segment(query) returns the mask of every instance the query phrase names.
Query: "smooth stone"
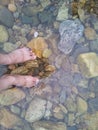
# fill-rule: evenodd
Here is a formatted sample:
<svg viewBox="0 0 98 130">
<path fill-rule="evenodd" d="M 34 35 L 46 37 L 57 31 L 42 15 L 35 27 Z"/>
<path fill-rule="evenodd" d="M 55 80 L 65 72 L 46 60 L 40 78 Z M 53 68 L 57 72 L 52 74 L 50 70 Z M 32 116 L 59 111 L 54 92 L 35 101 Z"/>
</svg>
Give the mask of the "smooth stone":
<svg viewBox="0 0 98 130">
<path fill-rule="evenodd" d="M 18 106 L 13 105 L 12 104 L 10 108 L 11 112 L 12 112 L 19 115 L 21 110 L 20 109 Z"/>
<path fill-rule="evenodd" d="M 98 111 L 98 97 L 96 97 L 94 98 L 89 100 L 88 103 L 90 111 L 94 112 L 92 111 Z"/>
<path fill-rule="evenodd" d="M 54 18 L 53 13 L 52 13 L 48 11 L 44 10 L 45 11 L 39 12 L 38 17 L 41 23 L 44 24 L 52 24 L 54 20 Z"/>
<path fill-rule="evenodd" d="M 89 114 L 89 113 L 84 115 L 82 119 L 85 121 L 86 126 L 87 130 L 97 130 L 98 128 L 98 111 L 96 112 L 92 113 L 94 114 Z M 81 123 L 81 122 L 80 121 L 80 123 Z"/>
<path fill-rule="evenodd" d="M 21 119 L 15 115 L 11 113 L 11 112 L 4 108 L 0 109 L 0 125 L 8 129 L 14 128 L 13 127 L 21 122 Z"/>
<path fill-rule="evenodd" d="M 52 104 L 50 101 L 47 101 L 47 106 L 44 117 L 45 119 L 49 119 L 52 114 L 51 111 L 53 105 Z"/>
<path fill-rule="evenodd" d="M 74 120 L 75 120 L 75 116 L 74 113 L 68 113 L 68 126 L 72 126 L 75 125 Z"/>
<path fill-rule="evenodd" d="M 33 15 L 32 20 L 32 26 L 37 26 L 41 23 L 40 22 L 37 15 Z"/>
<path fill-rule="evenodd" d="M 87 102 L 80 97 L 77 97 L 76 101 L 77 99 L 77 115 L 80 115 L 85 113 L 86 112 L 87 112 L 88 107 Z"/>
<path fill-rule="evenodd" d="M 77 62 L 80 70 L 83 75 L 87 78 L 92 78 L 98 76 L 98 55 L 97 54 L 93 52 L 88 52 L 90 53 L 84 53 L 79 55 L 77 59 Z"/>
<path fill-rule="evenodd" d="M 0 105 L 3 106 L 8 106 L 16 103 L 25 98 L 25 93 L 21 90 L 17 88 L 13 88 L 11 89 L 5 90 L 0 92 Z"/>
<path fill-rule="evenodd" d="M 23 13 L 28 16 L 31 17 L 34 15 L 35 15 L 39 12 L 43 11 L 43 8 L 40 6 L 32 6 L 28 5 L 23 7 L 22 8 L 22 13 Z"/>
<path fill-rule="evenodd" d="M 98 53 L 98 38 L 95 40 L 94 40 L 89 43 L 91 51 Z"/>
<path fill-rule="evenodd" d="M 95 40 L 97 37 L 96 31 L 92 28 L 90 27 L 86 27 L 88 28 L 85 28 L 84 32 L 85 36 L 88 40 Z"/>
<path fill-rule="evenodd" d="M 11 52 L 15 50 L 15 48 L 16 50 L 18 46 L 19 45 L 15 44 L 9 42 L 5 42 L 4 45 L 3 50 L 6 52 Z"/>
<path fill-rule="evenodd" d="M 29 106 L 26 112 L 25 119 L 26 120 L 29 122 L 34 122 L 39 120 L 43 117 L 44 117 L 45 112 L 46 108 L 45 105 L 46 107 L 46 100 L 41 99 L 36 97 L 36 98 L 33 99 L 29 105 Z"/>
<path fill-rule="evenodd" d="M 78 14 L 81 21 L 84 22 L 85 18 L 85 13 L 84 9 L 78 8 Z"/>
<path fill-rule="evenodd" d="M 14 12 L 18 9 L 17 8 L 15 4 L 10 3 L 9 5 L 8 3 L 8 7 L 9 11 Z"/>
<path fill-rule="evenodd" d="M 68 98 L 64 101 L 66 102 L 64 103 L 68 111 L 71 111 L 69 112 L 75 113 L 77 111 L 76 104 L 73 100 L 72 98 Z"/>
<path fill-rule="evenodd" d="M 65 5 L 64 2 L 61 7 L 59 9 L 58 14 L 56 18 L 56 20 L 61 21 L 68 19 L 68 9 Z"/>
<path fill-rule="evenodd" d="M 76 20 L 66 20 L 61 23 L 59 28 L 60 38 L 60 42 L 58 44 L 58 49 L 65 54 L 69 54 L 72 50 L 74 47 L 76 43 L 83 35 L 84 27 L 79 19 L 74 19 Z"/>
<path fill-rule="evenodd" d="M 96 19 L 97 20 L 93 23 L 95 31 L 96 30 L 98 30 L 98 20 Z"/>
<path fill-rule="evenodd" d="M 43 8 L 44 8 L 51 4 L 50 0 L 40 0 L 40 3 Z"/>
<path fill-rule="evenodd" d="M 62 112 L 60 107 L 58 106 L 56 106 L 53 111 L 54 111 L 53 115 L 55 118 L 63 120 L 64 118 L 64 113 Z"/>
<path fill-rule="evenodd" d="M 0 25 L 0 43 L 6 42 L 8 40 L 9 36 L 6 28 L 2 25 Z"/>
<path fill-rule="evenodd" d="M 66 124 L 62 122 L 58 122 L 44 121 L 38 121 L 32 124 L 32 128 L 35 130 L 67 130 L 66 125 Z"/>
<path fill-rule="evenodd" d="M 4 25 L 10 28 L 14 25 L 14 18 L 12 14 L 6 7 L 0 6 L 0 22 Z"/>
<path fill-rule="evenodd" d="M 20 18 L 23 24 L 32 24 L 32 17 L 29 17 L 25 15 L 21 15 L 21 18 Z"/>
<path fill-rule="evenodd" d="M 77 127 L 75 126 L 71 126 L 66 128 L 68 129 L 66 130 L 77 130 Z"/>
</svg>

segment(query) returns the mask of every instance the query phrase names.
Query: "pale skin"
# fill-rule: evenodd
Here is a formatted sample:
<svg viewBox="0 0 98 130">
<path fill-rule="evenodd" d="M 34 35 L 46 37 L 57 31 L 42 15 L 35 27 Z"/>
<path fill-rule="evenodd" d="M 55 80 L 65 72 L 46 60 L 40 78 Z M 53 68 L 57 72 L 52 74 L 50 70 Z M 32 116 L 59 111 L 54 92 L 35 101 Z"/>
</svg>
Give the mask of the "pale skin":
<svg viewBox="0 0 98 130">
<path fill-rule="evenodd" d="M 28 76 L 24 75 L 26 76 L 18 75 L 2 75 L 4 76 L 0 77 L 0 91 L 6 89 L 10 88 L 12 85 L 19 86 L 27 87 L 28 88 L 33 86 L 39 82 L 39 79 L 36 77 Z M 0 64 L 5 65 L 13 64 L 17 63 L 21 63 L 29 60 L 34 60 L 36 58 L 35 54 L 28 48 L 25 47 L 18 49 L 8 54 L 0 54 Z"/>
</svg>

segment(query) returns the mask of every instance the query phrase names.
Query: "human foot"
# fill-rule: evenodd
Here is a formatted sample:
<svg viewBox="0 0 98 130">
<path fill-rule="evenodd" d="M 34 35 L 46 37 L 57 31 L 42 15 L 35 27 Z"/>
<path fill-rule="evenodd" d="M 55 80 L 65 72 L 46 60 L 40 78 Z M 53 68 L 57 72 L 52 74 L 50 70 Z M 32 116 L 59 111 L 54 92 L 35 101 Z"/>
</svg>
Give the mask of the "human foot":
<svg viewBox="0 0 98 130">
<path fill-rule="evenodd" d="M 28 60 L 32 60 L 36 58 L 36 55 L 29 49 L 31 48 L 24 47 L 19 49 L 18 49 L 8 54 L 8 55 L 10 59 L 9 60 L 9 64 L 15 63 L 19 63 L 24 62 Z"/>
<path fill-rule="evenodd" d="M 39 81 L 39 79 L 35 77 L 29 76 L 25 76 L 17 75 L 13 76 L 9 75 L 5 75 L 1 77 L 0 78 L 0 91 L 3 90 L 10 88 L 12 85 L 24 87 L 28 87 L 26 88 L 32 87 L 38 83 Z"/>
<path fill-rule="evenodd" d="M 35 77 L 29 76 L 24 75 L 26 76 L 16 75 L 14 76 L 15 80 L 14 85 L 19 86 L 28 87 L 26 88 L 32 87 L 38 83 L 39 81 L 39 79 Z"/>
</svg>

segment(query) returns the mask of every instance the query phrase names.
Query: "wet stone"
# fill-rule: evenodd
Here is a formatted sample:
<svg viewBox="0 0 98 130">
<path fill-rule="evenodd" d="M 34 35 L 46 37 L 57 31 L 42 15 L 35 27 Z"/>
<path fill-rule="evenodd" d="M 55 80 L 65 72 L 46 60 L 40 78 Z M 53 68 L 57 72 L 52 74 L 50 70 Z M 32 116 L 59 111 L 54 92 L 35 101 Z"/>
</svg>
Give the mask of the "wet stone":
<svg viewBox="0 0 98 130">
<path fill-rule="evenodd" d="M 96 111 L 98 111 L 98 97 L 97 97 L 93 99 L 90 99 L 88 102 L 89 107 L 89 111 L 93 111 L 91 112 Z"/>
<path fill-rule="evenodd" d="M 47 101 L 39 98 L 34 98 L 29 105 L 29 106 L 26 113 L 25 118 L 28 122 L 34 122 L 39 120 L 44 116 L 46 107 L 45 108 L 46 102 Z"/>
<path fill-rule="evenodd" d="M 60 38 L 60 42 L 58 43 L 58 47 L 62 53 L 63 52 L 65 54 L 69 54 L 72 50 L 77 41 L 81 38 L 83 34 L 84 28 L 80 21 L 77 19 L 75 20 L 66 20 L 61 23 L 59 28 Z"/>
<path fill-rule="evenodd" d="M 77 97 L 77 115 L 80 115 L 85 113 L 86 112 L 87 112 L 88 107 L 87 102 L 80 97 Z"/>
<path fill-rule="evenodd" d="M 7 109 L 3 108 L 4 109 L 0 109 L 0 117 L 3 117 L 1 118 L 0 119 L 0 125 L 4 127 L 9 129 L 14 127 L 16 125 L 20 123 L 21 121 L 21 119 L 17 117 L 17 116 L 13 114 L 9 111 Z"/>
<path fill-rule="evenodd" d="M 1 92 L 0 93 L 0 105 L 3 106 L 8 106 L 16 103 L 25 98 L 25 93 L 19 89 L 17 88 L 13 88 L 11 89 L 5 90 Z"/>
<path fill-rule="evenodd" d="M 90 53 L 84 53 L 79 55 L 77 59 L 77 62 L 79 66 L 81 72 L 84 76 L 88 78 L 97 77 L 98 75 L 98 68 L 97 70 L 98 66 L 98 58 L 97 54 L 93 52 L 88 52 Z"/>
<path fill-rule="evenodd" d="M 7 29 L 2 25 L 0 25 L 0 43 L 6 42 L 8 40 L 9 36 Z"/>
<path fill-rule="evenodd" d="M 12 27 L 14 24 L 14 18 L 12 14 L 6 7 L 0 6 L 0 22 L 4 25 L 8 27 Z"/>
<path fill-rule="evenodd" d="M 45 130 L 50 130 L 48 129 L 55 130 L 67 130 L 66 125 L 66 124 L 62 122 L 58 122 L 44 121 L 39 121 L 37 122 L 36 122 L 32 124 L 32 128 L 35 130 L 42 130 L 40 129 Z"/>
</svg>

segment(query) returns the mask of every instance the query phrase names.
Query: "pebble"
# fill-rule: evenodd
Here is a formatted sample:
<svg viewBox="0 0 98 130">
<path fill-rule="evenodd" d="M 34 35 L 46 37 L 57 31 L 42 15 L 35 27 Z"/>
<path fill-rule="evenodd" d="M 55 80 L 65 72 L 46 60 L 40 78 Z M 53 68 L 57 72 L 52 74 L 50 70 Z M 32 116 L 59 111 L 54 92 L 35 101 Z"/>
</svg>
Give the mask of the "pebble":
<svg viewBox="0 0 98 130">
<path fill-rule="evenodd" d="M 88 130 L 97 130 L 98 128 L 98 122 L 97 124 L 98 118 L 98 111 L 96 112 L 95 112 L 92 114 L 90 114 L 88 113 L 83 116 L 83 120 L 85 120 L 85 123 Z M 84 128 L 85 130 L 85 125 Z"/>
<path fill-rule="evenodd" d="M 12 3 L 8 4 L 8 7 L 9 11 L 14 12 L 17 10 L 17 6 L 16 8 L 15 4 L 10 4 Z"/>
<path fill-rule="evenodd" d="M 84 28 L 80 21 L 77 19 L 75 20 L 66 20 L 61 23 L 59 28 L 60 38 L 60 42 L 58 44 L 58 49 L 61 49 L 59 50 L 65 54 L 69 54 L 72 50 L 77 41 L 81 38 L 83 34 Z"/>
<path fill-rule="evenodd" d="M 87 102 L 80 97 L 77 97 L 77 115 L 80 115 L 85 113 L 86 112 L 87 112 L 88 107 Z"/>
<path fill-rule="evenodd" d="M 0 119 L 0 125 L 8 129 L 14 128 L 13 127 L 21 122 L 21 119 L 17 117 L 17 116 L 13 114 L 9 111 L 7 109 L 3 108 L 4 109 L 0 109 L 0 117 L 3 117 L 1 118 Z"/>
<path fill-rule="evenodd" d="M 96 32 L 93 28 L 89 27 L 85 28 L 84 32 L 85 36 L 88 40 L 95 40 L 97 37 Z"/>
<path fill-rule="evenodd" d="M 98 53 L 98 38 L 95 40 L 93 40 L 89 43 L 91 51 Z"/>
<path fill-rule="evenodd" d="M 66 7 L 64 3 L 63 3 L 61 7 L 59 9 L 56 19 L 58 21 L 62 21 L 68 19 L 68 7 Z"/>
<path fill-rule="evenodd" d="M 40 0 L 40 2 L 43 8 L 44 8 L 51 4 L 50 0 Z"/>
<path fill-rule="evenodd" d="M 22 8 L 22 13 L 23 13 L 27 16 L 32 17 L 32 16 L 37 14 L 39 12 L 43 11 L 43 7 L 39 5 L 40 6 L 35 6 L 37 5 L 33 6 L 28 5 L 23 7 Z"/>
<path fill-rule="evenodd" d="M 54 130 L 67 130 L 66 124 L 61 122 L 57 122 L 47 121 L 38 121 L 32 124 L 32 128 L 35 130 L 49 130 L 47 129 Z"/>
<path fill-rule="evenodd" d="M 8 41 L 9 35 L 7 29 L 2 25 L 0 25 L 0 43 L 2 43 Z"/>
<path fill-rule="evenodd" d="M 25 98 L 25 93 L 19 89 L 17 88 L 13 88 L 11 89 L 5 90 L 1 92 L 0 93 L 0 105 L 3 106 L 8 106 L 16 103 Z"/>
<path fill-rule="evenodd" d="M 29 105 L 29 106 L 26 112 L 25 119 L 29 122 L 34 122 L 39 120 L 43 117 L 44 117 L 46 106 L 45 108 L 46 102 L 46 100 L 38 98 L 34 98 Z"/>
<path fill-rule="evenodd" d="M 2 6 L 0 6 L 0 22 L 4 25 L 10 28 L 14 25 L 14 18 L 12 14 L 6 7 Z"/>
<path fill-rule="evenodd" d="M 9 42 L 5 42 L 4 45 L 3 50 L 8 53 L 9 52 L 10 52 L 16 49 L 18 46 L 19 45 L 15 44 Z"/>
<path fill-rule="evenodd" d="M 96 53 L 92 52 L 87 52 L 89 53 L 84 53 L 79 55 L 77 59 L 77 62 L 79 66 L 79 68 L 81 72 L 86 78 L 90 78 L 97 77 L 98 75 L 98 55 Z"/>
</svg>

